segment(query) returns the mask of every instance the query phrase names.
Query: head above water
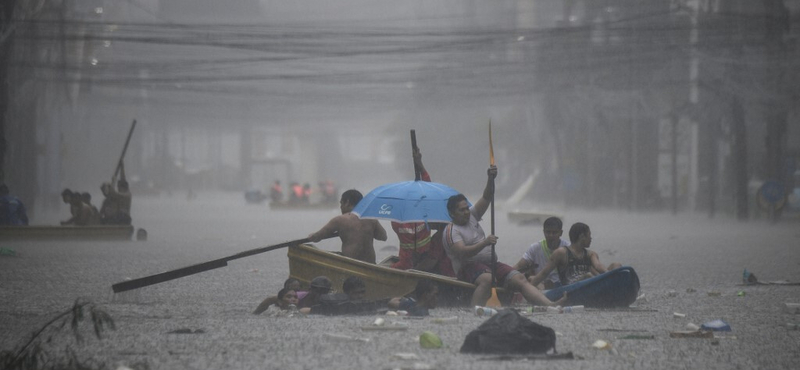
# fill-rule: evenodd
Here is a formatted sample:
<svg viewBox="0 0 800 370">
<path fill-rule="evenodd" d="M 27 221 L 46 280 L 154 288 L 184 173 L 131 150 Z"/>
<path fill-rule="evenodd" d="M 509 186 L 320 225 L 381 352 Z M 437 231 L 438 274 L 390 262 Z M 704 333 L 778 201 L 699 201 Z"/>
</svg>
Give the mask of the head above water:
<svg viewBox="0 0 800 370">
<path fill-rule="evenodd" d="M 324 276 L 318 276 L 313 278 L 310 284 L 310 292 L 320 294 L 326 294 L 330 292 L 332 285 L 331 281 L 328 277 Z"/>
<path fill-rule="evenodd" d="M 296 291 L 301 289 L 301 283 L 298 279 L 294 278 L 288 278 L 284 283 L 284 288 L 287 288 L 292 289 Z"/>
<path fill-rule="evenodd" d="M 284 288 L 279 291 L 277 296 L 278 298 L 278 306 L 282 309 L 288 309 L 290 305 L 297 305 L 298 301 L 296 291 L 292 289 L 288 288 Z"/>
<path fill-rule="evenodd" d="M 431 309 L 437 307 L 438 286 L 433 282 L 429 280 L 422 280 L 417 283 L 415 288 L 414 295 L 416 299 L 418 304 Z"/>
<path fill-rule="evenodd" d="M 366 288 L 365 284 L 363 280 L 355 276 L 351 276 L 346 279 L 343 284 L 343 290 L 350 300 L 356 301 L 359 300 L 363 300 L 366 294 Z"/>
</svg>

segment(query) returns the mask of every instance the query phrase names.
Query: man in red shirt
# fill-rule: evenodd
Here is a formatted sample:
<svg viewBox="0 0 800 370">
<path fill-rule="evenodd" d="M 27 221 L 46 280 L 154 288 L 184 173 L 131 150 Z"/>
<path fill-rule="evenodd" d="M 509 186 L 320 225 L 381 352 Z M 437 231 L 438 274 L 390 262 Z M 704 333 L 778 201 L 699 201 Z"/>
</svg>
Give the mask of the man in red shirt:
<svg viewBox="0 0 800 370">
<path fill-rule="evenodd" d="M 447 224 L 414 222 L 404 223 L 392 222 L 392 227 L 398 237 L 400 245 L 399 256 L 399 261 L 391 265 L 391 267 L 404 270 L 413 269 L 454 277 L 455 275 L 450 260 L 447 256 L 442 245 L 442 239 L 439 233 Z M 423 181 L 430 182 L 431 178 L 422 163 L 420 148 L 414 148 L 413 156 L 415 168 L 419 169 Z M 433 235 L 431 229 L 438 231 Z"/>
</svg>

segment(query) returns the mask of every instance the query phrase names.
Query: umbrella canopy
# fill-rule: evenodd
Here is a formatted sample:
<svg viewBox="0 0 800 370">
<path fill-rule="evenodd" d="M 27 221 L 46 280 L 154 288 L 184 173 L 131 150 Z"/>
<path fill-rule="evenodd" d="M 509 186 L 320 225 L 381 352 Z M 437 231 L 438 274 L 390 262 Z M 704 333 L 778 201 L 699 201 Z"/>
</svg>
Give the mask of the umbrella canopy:
<svg viewBox="0 0 800 370">
<path fill-rule="evenodd" d="M 361 218 L 390 220 L 401 222 L 451 222 L 447 207 L 447 201 L 449 197 L 460 193 L 449 186 L 434 182 L 416 181 L 407 181 L 405 182 L 393 183 L 380 186 L 369 193 L 359 202 L 352 212 Z"/>
</svg>

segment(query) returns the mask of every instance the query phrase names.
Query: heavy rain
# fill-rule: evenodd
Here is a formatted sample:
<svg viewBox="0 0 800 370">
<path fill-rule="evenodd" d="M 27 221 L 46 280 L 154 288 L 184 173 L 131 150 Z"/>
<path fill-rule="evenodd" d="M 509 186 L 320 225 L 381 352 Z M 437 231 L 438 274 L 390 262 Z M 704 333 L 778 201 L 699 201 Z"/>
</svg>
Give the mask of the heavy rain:
<svg viewBox="0 0 800 370">
<path fill-rule="evenodd" d="M 0 7 L 0 181 L 10 193 L 0 195 L 0 364 L 10 369 L 306 369 L 637 368 L 797 368 L 800 339 L 800 167 L 800 0 L 667 1 L 579 0 L 278 1 L 274 0 L 5 0 Z M 496 259 L 513 266 L 531 245 L 543 240 L 543 221 L 554 216 L 563 220 L 563 240 L 575 222 L 591 227 L 591 249 L 605 266 L 613 262 L 635 269 L 638 281 L 629 302 L 572 313 L 539 312 L 520 295 L 502 304 L 555 331 L 556 353 L 532 356 L 460 353 L 467 335 L 488 319 L 477 315 L 468 298 L 447 302 L 444 287 L 453 282 L 439 276 L 440 306 L 419 320 L 376 313 L 340 316 L 252 314 L 261 301 L 280 292 L 286 278 L 298 278 L 305 291 L 312 277 L 331 268 L 283 242 L 298 241 L 323 251 L 342 252 L 339 237 L 311 243 L 304 239 L 341 214 L 339 196 L 350 188 L 366 195 L 381 185 L 415 180 L 411 134 L 431 179 L 463 193 L 474 206 L 483 197 L 490 160 L 498 167 L 491 210 L 480 217 L 483 230 L 497 236 Z M 62 198 L 63 189 L 90 194 L 92 204 L 102 211 L 105 197 L 100 185 L 122 179 L 130 186 L 130 225 L 75 226 L 75 212 Z M 367 280 L 367 297 L 377 299 L 413 293 L 377 285 L 383 277 L 345 261 L 344 273 Z M 374 241 L 376 263 L 396 257 L 402 244 L 388 219 L 379 219 L 389 238 Z M 102 313 L 59 329 L 47 324 L 72 316 L 81 307 L 96 307 L 116 323 L 92 332 Z M 138 279 L 209 262 L 185 274 L 144 285 Z M 432 331 L 445 345 L 437 350 L 420 347 L 420 334 Z M 709 333 L 691 328 L 720 319 L 733 330 Z M 10 205 L 24 204 L 28 226 L 14 225 Z M 378 318 L 393 330 L 373 330 Z M 389 285 L 408 285 L 413 273 Z M 342 291 L 342 279 L 333 278 L 333 291 Z"/>
</svg>

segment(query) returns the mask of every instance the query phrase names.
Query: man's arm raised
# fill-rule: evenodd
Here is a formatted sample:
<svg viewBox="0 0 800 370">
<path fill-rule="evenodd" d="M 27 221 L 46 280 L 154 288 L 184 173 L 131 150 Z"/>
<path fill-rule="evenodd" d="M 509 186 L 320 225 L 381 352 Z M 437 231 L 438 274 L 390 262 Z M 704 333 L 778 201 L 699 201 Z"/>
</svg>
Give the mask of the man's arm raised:
<svg viewBox="0 0 800 370">
<path fill-rule="evenodd" d="M 475 203 L 474 208 L 475 215 L 479 220 L 483 216 L 488 209 L 491 202 L 494 196 L 494 179 L 496 176 L 498 171 L 496 166 L 492 165 L 487 171 L 487 182 L 481 198 Z"/>
</svg>

